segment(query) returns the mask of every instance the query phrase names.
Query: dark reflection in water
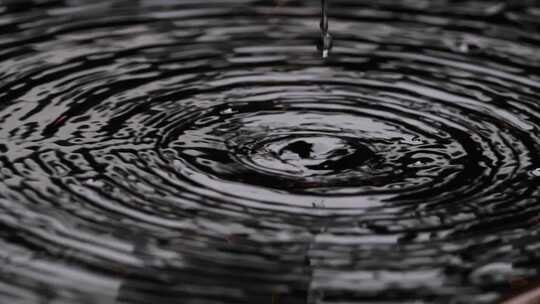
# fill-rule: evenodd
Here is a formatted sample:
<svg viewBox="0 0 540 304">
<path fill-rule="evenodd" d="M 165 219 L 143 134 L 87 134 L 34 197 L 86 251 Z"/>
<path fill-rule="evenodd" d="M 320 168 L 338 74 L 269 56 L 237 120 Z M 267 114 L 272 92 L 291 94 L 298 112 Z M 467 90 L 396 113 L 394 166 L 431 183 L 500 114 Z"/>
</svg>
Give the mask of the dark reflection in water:
<svg viewBox="0 0 540 304">
<path fill-rule="evenodd" d="M 537 282 L 540 270 L 540 131 L 540 8 L 535 1 L 332 1 L 331 28 L 335 38 L 331 56 L 323 60 L 314 47 L 320 38 L 320 1 L 189 0 L 103 1 L 70 0 L 62 1 L 0 1 L 0 303 L 310 303 L 495 303 L 517 292 L 515 281 Z"/>
</svg>

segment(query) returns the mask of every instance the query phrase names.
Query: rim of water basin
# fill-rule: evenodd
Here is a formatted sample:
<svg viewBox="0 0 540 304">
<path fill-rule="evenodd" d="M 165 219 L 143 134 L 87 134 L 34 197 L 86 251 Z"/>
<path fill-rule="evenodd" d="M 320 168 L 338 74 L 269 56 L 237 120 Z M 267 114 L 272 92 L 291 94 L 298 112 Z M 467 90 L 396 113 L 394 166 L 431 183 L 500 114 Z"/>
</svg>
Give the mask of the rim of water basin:
<svg viewBox="0 0 540 304">
<path fill-rule="evenodd" d="M 535 282 L 523 282 L 524 286 L 501 302 L 501 304 L 540 304 L 540 281 L 536 280 Z"/>
</svg>

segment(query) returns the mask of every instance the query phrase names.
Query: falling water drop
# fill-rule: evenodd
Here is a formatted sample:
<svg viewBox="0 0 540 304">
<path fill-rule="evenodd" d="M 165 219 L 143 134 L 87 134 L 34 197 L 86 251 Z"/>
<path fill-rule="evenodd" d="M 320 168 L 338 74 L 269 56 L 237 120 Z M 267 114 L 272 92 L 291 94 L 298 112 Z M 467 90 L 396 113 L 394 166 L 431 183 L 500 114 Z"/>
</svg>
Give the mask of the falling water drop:
<svg viewBox="0 0 540 304">
<path fill-rule="evenodd" d="M 540 177 L 540 168 L 537 168 L 531 171 L 531 173 L 532 175 L 536 177 Z"/>
<path fill-rule="evenodd" d="M 328 15 L 327 10 L 328 12 L 327 4 L 326 0 L 321 0 L 321 18 L 320 25 L 321 33 L 321 37 L 317 47 L 321 54 L 322 58 L 327 58 L 331 49 L 333 44 L 333 40 L 332 36 L 328 32 Z"/>
</svg>

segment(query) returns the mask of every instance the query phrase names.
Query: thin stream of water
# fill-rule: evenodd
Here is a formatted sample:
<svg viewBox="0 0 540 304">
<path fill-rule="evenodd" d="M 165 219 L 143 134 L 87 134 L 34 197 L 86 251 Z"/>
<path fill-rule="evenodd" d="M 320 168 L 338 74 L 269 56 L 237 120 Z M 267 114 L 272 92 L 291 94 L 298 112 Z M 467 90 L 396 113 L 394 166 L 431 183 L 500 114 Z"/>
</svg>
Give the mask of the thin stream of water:
<svg viewBox="0 0 540 304">
<path fill-rule="evenodd" d="M 331 0 L 331 30 L 337 43 L 331 48 L 326 5 L 318 0 L 273 1 L 261 0 L 22 0 L 0 2 L 0 303 L 111 304 L 250 304 L 363 303 L 498 304 L 538 285 L 540 273 L 540 9 L 535 1 L 489 1 Z M 324 56 L 313 47 L 318 39 Z"/>
<path fill-rule="evenodd" d="M 332 47 L 333 41 L 332 37 L 328 31 L 329 27 L 328 16 L 328 5 L 326 0 L 321 0 L 321 19 L 320 24 L 321 34 L 321 38 L 318 45 L 318 48 L 323 58 L 327 58 Z"/>
</svg>

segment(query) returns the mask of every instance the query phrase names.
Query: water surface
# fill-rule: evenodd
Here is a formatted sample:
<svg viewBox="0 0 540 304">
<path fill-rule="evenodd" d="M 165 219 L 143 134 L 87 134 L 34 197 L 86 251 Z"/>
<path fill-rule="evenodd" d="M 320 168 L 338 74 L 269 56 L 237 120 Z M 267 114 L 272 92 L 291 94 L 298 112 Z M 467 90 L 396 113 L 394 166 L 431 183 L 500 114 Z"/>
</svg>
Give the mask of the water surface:
<svg viewBox="0 0 540 304">
<path fill-rule="evenodd" d="M 0 1 L 0 303 L 280 303 L 494 303 L 514 292 L 515 282 L 533 282 L 539 275 L 540 253 L 540 9 L 534 1 L 332 1 L 330 24 L 335 46 L 324 61 L 314 46 L 320 38 L 320 1 L 225 0 L 113 1 Z"/>
</svg>

